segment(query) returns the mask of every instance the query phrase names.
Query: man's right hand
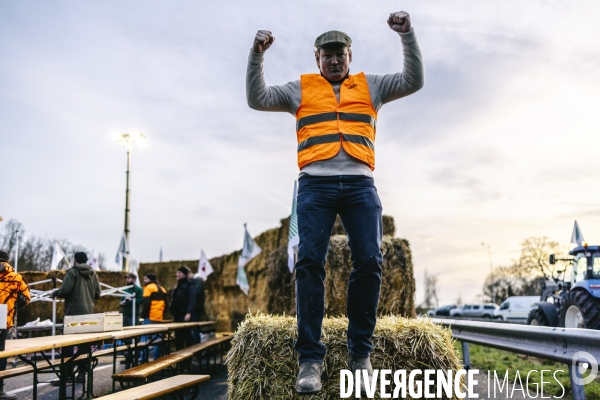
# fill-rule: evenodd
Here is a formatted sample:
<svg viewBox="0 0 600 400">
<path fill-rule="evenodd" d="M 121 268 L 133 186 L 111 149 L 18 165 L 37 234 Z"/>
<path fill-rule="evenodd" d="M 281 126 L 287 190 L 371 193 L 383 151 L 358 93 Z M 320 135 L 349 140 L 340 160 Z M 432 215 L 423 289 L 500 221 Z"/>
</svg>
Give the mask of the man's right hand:
<svg viewBox="0 0 600 400">
<path fill-rule="evenodd" d="M 258 53 L 266 51 L 274 42 L 275 38 L 270 31 L 264 30 L 257 31 L 253 45 L 253 51 Z"/>
</svg>

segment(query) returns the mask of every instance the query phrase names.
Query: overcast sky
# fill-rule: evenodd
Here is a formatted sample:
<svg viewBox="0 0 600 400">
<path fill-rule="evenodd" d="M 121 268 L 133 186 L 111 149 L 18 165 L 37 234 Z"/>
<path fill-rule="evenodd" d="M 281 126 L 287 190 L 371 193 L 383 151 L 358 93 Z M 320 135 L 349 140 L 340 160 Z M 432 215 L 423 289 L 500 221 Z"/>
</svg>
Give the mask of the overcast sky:
<svg viewBox="0 0 600 400">
<path fill-rule="evenodd" d="M 247 57 L 257 29 L 270 29 L 277 39 L 266 55 L 265 71 L 268 84 L 283 84 L 316 69 L 312 52 L 315 37 L 330 28 L 345 31 L 354 40 L 351 72 L 392 73 L 402 69 L 401 42 L 385 23 L 390 11 L 409 11 L 425 61 L 426 83 L 421 92 L 384 106 L 379 113 L 375 178 L 385 213 L 395 218 L 398 236 L 410 240 L 418 285 L 417 301 L 421 301 L 423 271 L 439 274 L 441 302 L 475 300 L 489 271 L 488 254 L 481 241 L 491 245 L 493 266 L 507 265 L 518 256 L 522 239 L 545 235 L 567 247 L 575 218 L 588 242 L 600 243 L 599 164 L 600 47 L 599 2 L 537 1 L 379 1 L 369 5 L 361 1 L 111 1 L 93 2 L 0 0 L 0 216 L 22 221 L 28 232 L 48 238 L 63 238 L 104 253 L 111 263 L 123 228 L 126 152 L 111 140 L 111 131 L 143 131 L 150 146 L 133 151 L 132 177 L 131 250 L 135 260 L 157 261 L 161 245 L 166 260 L 195 259 L 203 247 L 209 258 L 241 249 L 244 221 L 253 235 L 278 225 L 290 212 L 293 183 L 297 176 L 295 122 L 290 114 L 257 112 L 247 107 L 244 88 Z"/>
</svg>

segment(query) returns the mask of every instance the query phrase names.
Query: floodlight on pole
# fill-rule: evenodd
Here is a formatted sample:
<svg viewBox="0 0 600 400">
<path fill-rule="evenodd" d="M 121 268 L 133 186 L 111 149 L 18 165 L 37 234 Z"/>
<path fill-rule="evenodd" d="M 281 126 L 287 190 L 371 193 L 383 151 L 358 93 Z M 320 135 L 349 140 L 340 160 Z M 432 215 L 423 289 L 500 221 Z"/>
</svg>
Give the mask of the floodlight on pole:
<svg viewBox="0 0 600 400">
<path fill-rule="evenodd" d="M 482 242 L 481 245 L 485 247 L 487 247 L 488 251 L 490 268 L 490 276 L 492 287 L 492 297 L 493 303 L 496 303 L 495 288 L 495 283 L 493 277 L 493 269 L 492 262 L 491 249 L 490 245 L 488 245 Z"/>
<path fill-rule="evenodd" d="M 127 148 L 127 159 L 126 182 L 126 199 L 125 210 L 124 233 L 127 244 L 126 249 L 127 247 L 126 253 L 122 257 L 122 270 L 129 273 L 129 224 L 130 202 L 130 180 L 131 158 L 133 146 L 135 142 L 139 147 L 147 147 L 147 139 L 143 133 L 136 131 L 129 133 L 121 133 L 116 131 L 111 134 L 112 140 L 118 143 L 122 147 Z"/>
</svg>

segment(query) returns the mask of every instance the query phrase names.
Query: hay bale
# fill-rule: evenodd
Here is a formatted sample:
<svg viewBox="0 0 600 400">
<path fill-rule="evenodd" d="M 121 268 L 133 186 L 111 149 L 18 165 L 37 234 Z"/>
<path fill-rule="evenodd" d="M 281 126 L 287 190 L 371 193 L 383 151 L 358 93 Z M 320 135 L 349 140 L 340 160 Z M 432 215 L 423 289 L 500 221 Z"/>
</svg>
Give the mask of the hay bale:
<svg viewBox="0 0 600 400">
<path fill-rule="evenodd" d="M 34 320 L 38 317 L 42 320 L 52 318 L 52 303 L 45 301 L 40 301 L 31 303 L 18 311 L 18 322 L 19 326 L 23 325 L 27 322 Z M 20 272 L 26 282 L 31 283 L 53 278 L 63 280 L 66 273 L 66 270 L 56 270 L 43 272 L 26 271 Z M 95 301 L 94 308 L 94 312 L 98 313 L 110 311 L 120 311 L 120 297 L 110 296 L 105 296 Z M 105 271 L 97 271 L 99 281 L 113 287 L 125 286 L 125 272 Z M 64 311 L 64 303 L 58 303 L 57 308 L 57 322 L 62 322 Z M 38 290 L 46 291 L 53 289 L 51 281 L 32 287 Z M 59 282 L 58 287 L 61 287 Z"/>
<path fill-rule="evenodd" d="M 230 400 L 267 399 L 302 399 L 295 392 L 295 383 L 298 371 L 297 354 L 292 347 L 298 335 L 295 317 L 257 315 L 249 315 L 235 334 L 226 361 L 229 375 L 228 394 Z M 392 316 L 387 316 L 378 319 L 376 328 L 372 339 L 374 347 L 371 357 L 373 368 L 397 370 L 430 369 L 457 370 L 461 369 L 460 359 L 453 345 L 450 331 L 434 324 L 428 319 L 410 319 Z M 348 369 L 347 358 L 346 332 L 348 323 L 346 318 L 325 318 L 323 322 L 322 341 L 328 350 L 324 362 L 325 375 L 322 392 L 309 398 L 313 399 L 330 399 L 339 398 L 340 369 Z"/>
<path fill-rule="evenodd" d="M 408 317 L 415 317 L 414 307 L 415 283 L 410 249 L 407 240 L 384 236 L 382 243 L 382 252 L 384 260 L 380 298 L 378 308 L 378 315 L 400 315 Z M 345 316 L 347 289 L 347 284 L 351 270 L 351 253 L 346 236 L 336 235 L 331 238 L 325 267 L 327 276 L 325 282 L 326 300 L 325 313 L 330 316 Z M 295 274 L 290 274 L 287 264 L 287 247 L 282 247 L 271 254 L 268 262 L 269 294 L 267 313 L 295 315 Z"/>
<path fill-rule="evenodd" d="M 267 230 L 254 238 L 257 244 L 262 248 L 262 252 L 245 266 L 250 288 L 248 297 L 236 285 L 237 268 L 240 250 L 209 260 L 214 270 L 205 283 L 206 311 L 209 319 L 217 321 L 217 330 L 228 331 L 235 331 L 247 313 L 265 312 L 295 315 L 295 276 L 289 272 L 287 265 L 287 246 L 289 230 L 289 218 L 282 219 L 279 227 Z M 409 246 L 407 241 L 400 239 L 392 239 L 394 232 L 394 219 L 389 216 L 383 216 L 384 243 L 382 250 L 385 260 L 395 260 L 384 264 L 384 285 L 391 285 L 382 288 L 382 297 L 380 301 L 380 314 L 398 314 L 406 316 L 414 315 L 414 294 L 415 286 Z M 334 235 L 339 234 L 339 239 L 332 239 L 329 251 L 327 271 L 331 278 L 327 282 L 328 287 L 337 288 L 341 292 L 328 296 L 327 314 L 332 315 L 344 315 L 345 297 L 344 289 L 347 284 L 347 277 L 351 267 L 349 250 L 346 245 L 345 232 L 338 217 L 333 230 Z M 175 271 L 183 264 L 195 270 L 198 260 L 183 260 L 155 263 L 140 263 L 138 270 L 141 276 L 149 272 L 156 273 L 160 284 L 170 291 L 175 284 Z"/>
</svg>

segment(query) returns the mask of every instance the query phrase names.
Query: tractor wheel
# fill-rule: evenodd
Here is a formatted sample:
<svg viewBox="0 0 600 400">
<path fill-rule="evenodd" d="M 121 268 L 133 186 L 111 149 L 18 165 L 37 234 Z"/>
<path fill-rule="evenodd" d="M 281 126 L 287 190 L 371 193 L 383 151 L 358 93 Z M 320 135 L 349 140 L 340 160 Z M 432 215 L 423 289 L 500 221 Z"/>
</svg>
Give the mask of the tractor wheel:
<svg viewBox="0 0 600 400">
<path fill-rule="evenodd" d="M 527 322 L 528 325 L 537 326 L 551 326 L 549 321 L 547 317 L 541 309 L 537 308 L 537 309 L 533 310 L 530 312 L 528 317 Z"/>
<path fill-rule="evenodd" d="M 600 301 L 592 296 L 585 290 L 573 290 L 567 294 L 563 302 L 560 312 L 560 316 L 561 326 L 568 328 L 573 328 L 600 329 Z"/>
</svg>

